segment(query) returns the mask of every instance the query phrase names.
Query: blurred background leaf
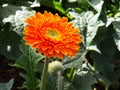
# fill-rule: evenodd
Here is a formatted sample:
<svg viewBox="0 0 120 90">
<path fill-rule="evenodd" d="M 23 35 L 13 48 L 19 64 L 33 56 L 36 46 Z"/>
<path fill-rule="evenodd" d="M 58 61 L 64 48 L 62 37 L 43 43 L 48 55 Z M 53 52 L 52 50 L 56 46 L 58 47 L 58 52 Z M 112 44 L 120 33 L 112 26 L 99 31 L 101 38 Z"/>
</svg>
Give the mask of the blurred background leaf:
<svg viewBox="0 0 120 90">
<path fill-rule="evenodd" d="M 96 79 L 94 78 L 92 74 L 88 71 L 83 71 L 77 70 L 79 71 L 76 71 L 73 82 L 73 84 L 76 89 L 77 90 L 93 90 L 91 86 L 95 83 L 97 83 Z"/>
<path fill-rule="evenodd" d="M 118 19 L 117 17 L 113 23 L 115 29 L 114 40 L 116 44 L 119 51 L 120 51 L 120 16 Z"/>
<path fill-rule="evenodd" d="M 14 79 L 12 79 L 7 83 L 0 83 L 0 90 L 11 90 L 14 82 Z"/>
<path fill-rule="evenodd" d="M 6 30 L 0 31 L 0 53 L 4 55 L 8 58 L 14 60 L 16 60 L 20 57 L 21 53 L 19 49 L 20 42 L 21 38 L 18 34 L 8 29 Z"/>
<path fill-rule="evenodd" d="M 12 30 L 17 33 L 17 34 L 22 35 L 23 28 L 25 25 L 25 19 L 31 15 L 34 14 L 34 11 L 29 8 L 22 6 L 7 5 L 5 7 L 1 7 L 0 10 L 1 13 L 2 11 L 2 16 L 1 14 L 0 18 L 2 18 L 2 22 L 3 24 L 8 23 L 12 24 L 11 25 L 11 30 Z M 13 8 L 12 10 L 10 9 Z"/>
</svg>

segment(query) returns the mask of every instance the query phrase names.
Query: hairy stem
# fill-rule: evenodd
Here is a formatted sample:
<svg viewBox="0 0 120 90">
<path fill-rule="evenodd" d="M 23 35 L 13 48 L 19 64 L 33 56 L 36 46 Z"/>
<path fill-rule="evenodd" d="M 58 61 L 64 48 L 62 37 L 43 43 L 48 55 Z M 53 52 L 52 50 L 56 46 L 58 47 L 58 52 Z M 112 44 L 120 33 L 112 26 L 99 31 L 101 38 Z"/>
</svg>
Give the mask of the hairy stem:
<svg viewBox="0 0 120 90">
<path fill-rule="evenodd" d="M 58 78 L 58 90 L 62 90 L 62 80 L 61 71 L 59 71 L 57 72 Z"/>
<path fill-rule="evenodd" d="M 42 81 L 41 88 L 40 90 L 45 90 L 47 78 L 48 71 L 47 73 L 48 69 L 49 60 L 46 56 L 46 59 L 44 65 L 42 77 Z"/>
</svg>

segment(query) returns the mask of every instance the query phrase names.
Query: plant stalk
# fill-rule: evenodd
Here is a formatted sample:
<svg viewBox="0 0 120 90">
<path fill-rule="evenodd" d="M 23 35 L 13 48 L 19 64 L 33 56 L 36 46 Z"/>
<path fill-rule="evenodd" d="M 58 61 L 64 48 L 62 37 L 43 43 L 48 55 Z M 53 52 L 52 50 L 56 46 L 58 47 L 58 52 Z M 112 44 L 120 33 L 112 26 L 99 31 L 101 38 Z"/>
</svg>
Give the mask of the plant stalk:
<svg viewBox="0 0 120 90">
<path fill-rule="evenodd" d="M 42 81 L 41 88 L 40 90 L 45 90 L 46 86 L 47 76 L 48 72 L 48 68 L 49 60 L 47 56 L 44 64 L 44 65 L 42 77 Z"/>
<path fill-rule="evenodd" d="M 58 90 L 62 90 L 62 80 L 61 71 L 59 71 L 57 72 L 58 78 Z"/>
</svg>

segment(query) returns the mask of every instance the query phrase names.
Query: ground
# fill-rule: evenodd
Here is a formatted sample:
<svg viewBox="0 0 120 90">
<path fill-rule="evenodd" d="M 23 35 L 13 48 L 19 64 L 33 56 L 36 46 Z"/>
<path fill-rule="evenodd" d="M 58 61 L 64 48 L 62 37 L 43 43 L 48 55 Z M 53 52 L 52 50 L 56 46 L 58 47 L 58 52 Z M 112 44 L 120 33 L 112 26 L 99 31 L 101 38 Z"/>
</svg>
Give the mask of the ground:
<svg viewBox="0 0 120 90">
<path fill-rule="evenodd" d="M 9 81 L 10 79 L 14 78 L 14 82 L 12 90 L 22 90 L 24 89 L 19 89 L 20 86 L 21 88 L 21 86 L 24 81 L 24 80 L 19 74 L 20 69 L 19 69 L 15 67 L 10 66 L 10 64 L 14 64 L 15 61 L 7 59 L 6 57 L 0 54 L 0 83 L 5 83 Z"/>
</svg>

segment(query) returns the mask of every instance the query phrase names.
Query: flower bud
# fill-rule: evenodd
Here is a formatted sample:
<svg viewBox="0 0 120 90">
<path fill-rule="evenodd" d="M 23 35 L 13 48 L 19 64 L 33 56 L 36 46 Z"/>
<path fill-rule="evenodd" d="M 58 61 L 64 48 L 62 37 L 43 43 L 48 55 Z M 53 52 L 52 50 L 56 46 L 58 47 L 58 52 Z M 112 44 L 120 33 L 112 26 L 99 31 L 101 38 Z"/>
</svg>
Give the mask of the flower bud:
<svg viewBox="0 0 120 90">
<path fill-rule="evenodd" d="M 57 72 L 60 71 L 62 73 L 64 70 L 64 66 L 62 65 L 63 64 L 58 61 L 54 61 L 50 63 L 49 62 L 48 71 L 48 72 L 50 75 L 57 76 Z"/>
</svg>

